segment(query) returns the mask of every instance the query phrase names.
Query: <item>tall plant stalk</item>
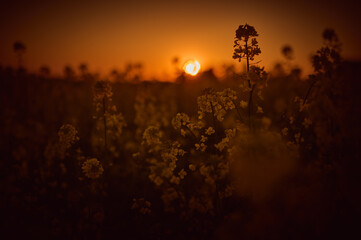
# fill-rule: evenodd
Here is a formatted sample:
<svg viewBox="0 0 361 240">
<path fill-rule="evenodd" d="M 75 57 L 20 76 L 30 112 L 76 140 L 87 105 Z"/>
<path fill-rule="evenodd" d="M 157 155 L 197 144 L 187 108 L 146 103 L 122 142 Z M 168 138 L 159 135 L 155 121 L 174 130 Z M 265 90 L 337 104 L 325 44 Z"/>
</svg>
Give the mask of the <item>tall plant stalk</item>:
<svg viewBox="0 0 361 240">
<path fill-rule="evenodd" d="M 106 117 L 106 100 L 104 95 L 103 100 L 103 116 L 104 132 L 104 152 L 108 151 L 107 150 L 107 132 Z"/>
</svg>

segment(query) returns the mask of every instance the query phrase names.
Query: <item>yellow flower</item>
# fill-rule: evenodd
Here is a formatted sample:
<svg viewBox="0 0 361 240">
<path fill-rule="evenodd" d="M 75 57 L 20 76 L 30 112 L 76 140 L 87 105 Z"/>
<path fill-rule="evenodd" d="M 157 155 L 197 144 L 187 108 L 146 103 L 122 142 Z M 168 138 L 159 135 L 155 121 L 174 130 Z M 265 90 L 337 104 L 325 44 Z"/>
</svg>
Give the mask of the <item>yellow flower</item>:
<svg viewBox="0 0 361 240">
<path fill-rule="evenodd" d="M 162 177 L 161 179 L 158 175 L 157 178 L 156 176 L 153 182 L 158 186 L 160 186 L 163 182 Z"/>
<path fill-rule="evenodd" d="M 198 144 L 199 143 L 195 144 L 196 150 L 199 150 L 203 152 L 206 150 L 207 147 L 204 143 Z"/>
<path fill-rule="evenodd" d="M 189 168 L 191 171 L 195 171 L 196 169 L 195 165 L 193 164 L 189 164 Z"/>
<path fill-rule="evenodd" d="M 180 182 L 180 178 L 175 176 L 171 176 L 173 177 L 170 179 L 170 182 L 178 185 Z"/>
<path fill-rule="evenodd" d="M 293 124 L 295 120 L 293 116 L 292 115 L 289 119 L 289 123 L 292 124 Z"/>
<path fill-rule="evenodd" d="M 257 108 L 257 113 L 263 113 L 263 108 L 259 106 Z"/>
<path fill-rule="evenodd" d="M 300 133 L 296 133 L 294 136 L 295 139 L 297 144 L 301 143 L 299 142 L 304 142 L 304 138 L 302 137 L 301 139 L 301 134 Z"/>
<path fill-rule="evenodd" d="M 180 178 L 180 179 L 184 179 L 184 178 L 187 174 L 187 173 L 183 168 L 178 174 Z"/>
<path fill-rule="evenodd" d="M 304 128 L 308 128 L 312 123 L 312 122 L 309 118 L 305 118 L 303 123 L 302 124 L 306 127 Z"/>
<path fill-rule="evenodd" d="M 225 132 L 226 136 L 218 143 L 214 145 L 218 150 L 222 152 L 225 148 L 229 147 L 229 144 L 231 140 L 236 134 L 236 129 L 226 129 Z"/>
<path fill-rule="evenodd" d="M 214 131 L 213 127 L 209 127 L 205 132 L 206 135 L 211 135 L 215 133 L 215 129 Z"/>
<path fill-rule="evenodd" d="M 203 135 L 201 135 L 201 140 L 199 140 L 203 143 L 206 142 L 208 138 Z"/>
<path fill-rule="evenodd" d="M 184 138 L 186 135 L 186 131 L 182 129 L 180 130 L 181 132 L 181 134 Z"/>
<path fill-rule="evenodd" d="M 241 100 L 240 104 L 241 108 L 247 108 L 248 104 L 246 101 Z"/>
<path fill-rule="evenodd" d="M 187 125 L 190 121 L 189 116 L 187 114 L 183 113 L 177 113 L 176 118 L 175 116 L 172 120 L 172 124 L 175 129 L 179 129 L 183 126 Z"/>
</svg>

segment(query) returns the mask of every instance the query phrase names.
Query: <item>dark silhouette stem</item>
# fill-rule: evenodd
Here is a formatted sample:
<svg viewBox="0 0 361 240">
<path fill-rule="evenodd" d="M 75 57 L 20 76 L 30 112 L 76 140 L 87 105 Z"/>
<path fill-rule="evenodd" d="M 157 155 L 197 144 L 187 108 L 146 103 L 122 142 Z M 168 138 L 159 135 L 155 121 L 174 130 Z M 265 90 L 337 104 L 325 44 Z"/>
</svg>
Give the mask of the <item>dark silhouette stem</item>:
<svg viewBox="0 0 361 240">
<path fill-rule="evenodd" d="M 310 86 L 304 99 L 303 104 L 304 106 L 306 102 L 308 97 L 309 97 L 309 95 L 313 87 L 317 80 L 318 79 L 315 79 Z"/>
<path fill-rule="evenodd" d="M 308 98 L 315 83 L 316 83 L 317 79 L 315 79 L 311 84 L 303 101 L 303 106 L 305 105 Z M 299 143 L 301 143 L 301 141 L 303 134 L 305 126 L 303 125 L 300 132 Z"/>
<path fill-rule="evenodd" d="M 252 120 L 253 104 L 253 94 L 255 87 L 256 84 L 255 83 L 252 87 L 251 91 L 250 92 L 248 107 L 249 124 L 250 131 L 252 128 Z"/>
<path fill-rule="evenodd" d="M 103 100 L 103 115 L 104 131 L 104 141 L 105 153 L 107 149 L 107 133 L 106 118 L 106 100 L 104 95 Z"/>
<path fill-rule="evenodd" d="M 246 53 L 247 65 L 247 74 L 249 71 L 249 60 L 248 45 L 248 38 L 245 42 Z M 251 87 L 250 79 L 249 81 L 248 79 L 249 87 Z"/>
<path fill-rule="evenodd" d="M 232 100 L 232 101 L 235 106 L 236 111 L 239 117 L 239 120 L 242 121 L 242 116 L 239 110 L 239 108 L 234 100 Z"/>
<path fill-rule="evenodd" d="M 215 114 L 214 108 L 212 102 L 210 102 L 212 113 L 211 112 L 212 116 L 213 123 L 216 133 L 217 138 L 218 136 L 218 134 L 217 121 L 214 114 Z"/>
<path fill-rule="evenodd" d="M 197 141 L 197 137 L 196 136 L 193 132 L 188 126 L 184 126 L 184 127 L 191 135 L 195 140 L 196 141 Z"/>
</svg>

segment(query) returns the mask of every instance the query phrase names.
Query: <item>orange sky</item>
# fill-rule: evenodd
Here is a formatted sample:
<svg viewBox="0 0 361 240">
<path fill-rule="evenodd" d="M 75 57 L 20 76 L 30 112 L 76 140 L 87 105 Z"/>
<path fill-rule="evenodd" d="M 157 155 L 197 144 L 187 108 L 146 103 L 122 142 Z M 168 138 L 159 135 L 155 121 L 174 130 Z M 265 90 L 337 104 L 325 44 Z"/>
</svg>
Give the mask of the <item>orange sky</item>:
<svg viewBox="0 0 361 240">
<path fill-rule="evenodd" d="M 311 69 L 309 58 L 311 53 L 322 45 L 321 33 L 327 27 L 335 28 L 343 44 L 343 57 L 361 60 L 360 31 L 357 22 L 361 22 L 359 16 L 360 8 L 355 1 L 270 1 L 209 1 L 144 1 L 131 1 L 127 3 L 120 1 L 75 1 L 64 1 L 44 0 L 36 1 L 14 0 L 6 1 L 0 10 L 0 27 L 2 34 L 0 41 L 0 65 L 16 65 L 16 59 L 11 47 L 14 41 L 23 41 L 26 45 L 25 66 L 32 71 L 36 71 L 42 65 L 49 65 L 55 74 L 61 74 L 65 63 L 76 67 L 85 61 L 91 70 L 106 74 L 113 68 L 123 69 L 126 62 L 140 61 L 145 65 L 145 78 L 157 77 L 164 79 L 171 78 L 173 71 L 171 60 L 177 55 L 182 62 L 190 58 L 198 59 L 204 69 L 212 67 L 220 68 L 223 63 L 238 63 L 232 59 L 235 31 L 239 25 L 247 23 L 254 26 L 259 34 L 259 43 L 262 53 L 256 60 L 263 60 L 260 64 L 270 70 L 275 62 L 282 59 L 280 49 L 285 44 L 290 44 L 295 50 L 295 63 L 302 67 L 308 74 Z"/>
</svg>

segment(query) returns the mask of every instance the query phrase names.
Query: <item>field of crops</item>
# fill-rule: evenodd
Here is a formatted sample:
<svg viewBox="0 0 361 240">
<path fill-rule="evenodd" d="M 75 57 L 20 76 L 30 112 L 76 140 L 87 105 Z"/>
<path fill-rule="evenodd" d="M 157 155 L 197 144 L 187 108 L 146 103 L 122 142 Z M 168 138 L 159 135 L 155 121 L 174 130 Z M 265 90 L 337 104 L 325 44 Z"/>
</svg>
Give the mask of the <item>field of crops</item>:
<svg viewBox="0 0 361 240">
<path fill-rule="evenodd" d="M 40 74 L 29 73 L 24 69 L 0 68 L 0 151 L 0 199 L 1 233 L 16 239 L 115 239 L 171 239 L 327 239 L 346 239 L 359 231 L 360 201 L 360 102 L 361 78 L 360 63 L 343 61 L 337 39 L 324 33 L 325 43 L 313 58 L 314 74 L 301 79 L 300 70 L 290 65 L 282 65 L 270 72 L 251 64 L 248 71 L 239 72 L 229 69 L 223 78 L 217 78 L 211 70 L 202 72 L 195 77 L 182 74 L 172 82 L 113 79 L 100 79 L 90 72 L 75 74 L 61 79 L 52 77 L 44 71 Z"/>
</svg>

